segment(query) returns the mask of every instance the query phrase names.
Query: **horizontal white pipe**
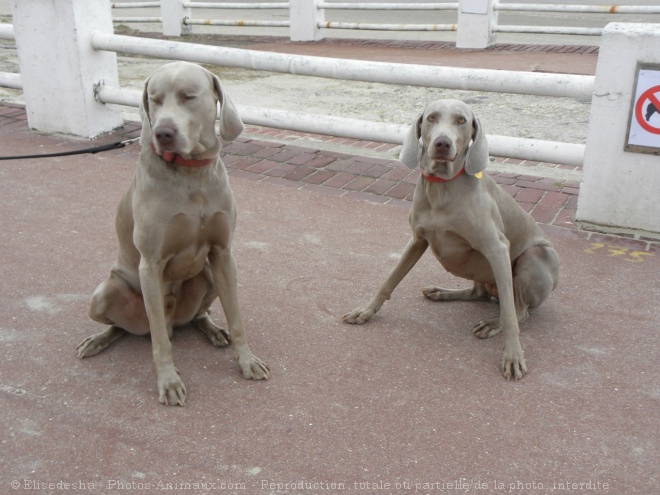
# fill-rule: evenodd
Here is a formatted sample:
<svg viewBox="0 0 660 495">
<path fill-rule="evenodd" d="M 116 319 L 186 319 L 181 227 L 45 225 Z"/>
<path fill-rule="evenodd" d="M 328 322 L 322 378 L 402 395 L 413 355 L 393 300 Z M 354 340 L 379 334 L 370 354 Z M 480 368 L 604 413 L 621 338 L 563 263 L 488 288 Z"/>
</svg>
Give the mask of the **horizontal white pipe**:
<svg viewBox="0 0 660 495">
<path fill-rule="evenodd" d="M 580 13 L 600 13 L 623 14 L 656 14 L 660 13 L 660 6 L 626 6 L 614 5 L 610 6 L 606 5 L 573 5 L 551 4 L 515 4 L 495 3 L 494 9 L 502 11 L 524 11 L 547 12 Z"/>
<path fill-rule="evenodd" d="M 458 3 L 339 3 L 319 2 L 318 7 L 320 9 L 364 10 L 458 10 Z"/>
<path fill-rule="evenodd" d="M 319 28 L 334 29 L 378 30 L 381 31 L 456 31 L 458 25 L 454 24 L 380 24 L 360 23 L 338 22 L 321 22 L 317 24 Z"/>
<path fill-rule="evenodd" d="M 100 84 L 95 87 L 95 98 L 102 103 L 111 104 L 115 104 L 133 107 L 139 107 L 142 97 L 142 91 L 140 90 L 108 86 L 104 84 Z"/>
<path fill-rule="evenodd" d="M 182 7 L 189 8 L 223 9 L 289 9 L 289 2 L 267 3 L 220 3 L 198 2 L 184 2 Z"/>
<path fill-rule="evenodd" d="M 23 89 L 22 80 L 20 74 L 3 72 L 0 72 L 0 87 L 5 87 L 15 89 Z"/>
<path fill-rule="evenodd" d="M 576 35 L 597 36 L 601 36 L 604 28 L 591 28 L 571 27 L 549 26 L 525 26 L 503 25 L 498 25 L 493 28 L 493 32 L 512 33 L 527 33 L 550 34 Z"/>
<path fill-rule="evenodd" d="M 0 39 L 13 40 L 15 39 L 14 31 L 13 26 L 12 24 L 0 23 Z"/>
<path fill-rule="evenodd" d="M 306 114 L 284 110 L 239 106 L 238 110 L 242 120 L 246 124 L 362 140 L 398 144 L 402 144 L 409 127 L 408 125 L 391 124 L 323 115 Z M 581 166 L 583 161 L 585 145 L 494 135 L 487 135 L 491 155 L 525 160 Z M 138 107 L 141 99 L 141 91 L 123 88 L 115 88 L 107 86 L 99 86 L 96 97 L 102 102 Z"/>
<path fill-rule="evenodd" d="M 496 135 L 487 135 L 489 154 L 492 156 L 516 158 L 517 159 L 582 167 L 583 164 L 586 145 L 579 144 L 539 140 Z"/>
<path fill-rule="evenodd" d="M 133 22 L 146 23 L 158 23 L 162 22 L 162 17 L 113 17 L 113 22 L 129 23 Z"/>
<path fill-rule="evenodd" d="M 136 2 L 134 3 L 111 3 L 111 8 L 115 9 L 134 8 L 160 8 L 160 2 Z"/>
<path fill-rule="evenodd" d="M 271 21 L 249 20 L 228 20 L 206 19 L 192 19 L 187 17 L 183 19 L 183 24 L 188 25 L 201 25 L 224 26 L 258 27 L 290 27 L 290 21 Z"/>
<path fill-rule="evenodd" d="M 173 60 L 187 60 L 193 62 L 301 75 L 338 79 L 452 89 L 577 98 L 591 100 L 595 76 L 590 76 L 447 67 L 328 58 L 265 52 L 224 47 L 210 46 L 110 34 L 96 30 L 92 33 L 91 44 L 94 49 L 106 50 Z"/>
</svg>

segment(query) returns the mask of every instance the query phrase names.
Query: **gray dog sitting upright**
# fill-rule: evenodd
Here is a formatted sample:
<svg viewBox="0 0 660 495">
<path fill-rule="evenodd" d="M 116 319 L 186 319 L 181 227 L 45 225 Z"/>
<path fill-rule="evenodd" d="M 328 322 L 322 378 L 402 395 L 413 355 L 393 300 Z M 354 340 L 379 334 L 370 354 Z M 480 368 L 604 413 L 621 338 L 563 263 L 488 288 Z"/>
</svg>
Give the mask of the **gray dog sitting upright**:
<svg viewBox="0 0 660 495">
<path fill-rule="evenodd" d="M 174 365 L 170 338 L 174 328 L 191 323 L 201 331 L 217 346 L 233 344 L 243 376 L 249 379 L 267 379 L 270 371 L 249 349 L 238 305 L 236 271 L 232 250 L 232 240 L 236 218 L 236 208 L 223 163 L 219 157 L 221 142 L 214 130 L 218 101 L 220 105 L 220 136 L 227 141 L 235 139 L 243 131 L 243 124 L 234 106 L 215 75 L 197 65 L 185 62 L 175 62 L 160 67 L 145 82 L 141 109 L 143 126 L 140 142 L 142 147 L 135 178 L 119 204 L 116 218 L 119 252 L 109 276 L 94 292 L 90 307 L 90 318 L 110 326 L 104 330 L 85 339 L 78 347 L 79 357 L 93 356 L 104 350 L 125 333 L 151 336 L 160 403 L 183 406 L 187 396 L 186 389 Z M 228 332 L 215 325 L 208 315 L 209 307 L 218 296 L 228 323 Z"/>
<path fill-rule="evenodd" d="M 429 246 L 443 267 L 454 275 L 475 282 L 471 289 L 455 290 L 433 287 L 422 290 L 425 296 L 435 301 L 500 299 L 500 318 L 478 322 L 472 329 L 479 338 L 489 338 L 502 331 L 504 336 L 502 371 L 506 378 L 521 379 L 527 371 L 522 347 L 519 338 L 519 323 L 528 318 L 528 309 L 538 307 L 555 288 L 558 282 L 559 258 L 551 243 L 534 221 L 493 179 L 482 173 L 489 160 L 486 138 L 479 122 L 465 103 L 454 100 L 438 100 L 428 105 L 412 126 L 405 140 L 401 154 L 401 161 L 410 168 L 420 167 L 422 173 L 415 190 L 409 220 L 413 235 L 394 270 L 369 302 L 344 316 L 346 323 L 363 324 L 375 314 Z"/>
</svg>

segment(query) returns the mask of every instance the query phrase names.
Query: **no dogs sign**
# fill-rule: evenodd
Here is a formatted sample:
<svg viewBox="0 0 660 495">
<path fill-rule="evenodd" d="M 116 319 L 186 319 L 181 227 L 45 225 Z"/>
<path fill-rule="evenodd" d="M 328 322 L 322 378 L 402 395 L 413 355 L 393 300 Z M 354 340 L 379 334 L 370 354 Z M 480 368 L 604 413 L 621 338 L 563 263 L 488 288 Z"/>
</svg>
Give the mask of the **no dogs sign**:
<svg viewBox="0 0 660 495">
<path fill-rule="evenodd" d="M 660 65 L 638 65 L 638 71 L 634 89 L 634 98 L 632 104 L 627 141 L 624 150 L 629 151 L 656 154 L 660 154 Z"/>
</svg>

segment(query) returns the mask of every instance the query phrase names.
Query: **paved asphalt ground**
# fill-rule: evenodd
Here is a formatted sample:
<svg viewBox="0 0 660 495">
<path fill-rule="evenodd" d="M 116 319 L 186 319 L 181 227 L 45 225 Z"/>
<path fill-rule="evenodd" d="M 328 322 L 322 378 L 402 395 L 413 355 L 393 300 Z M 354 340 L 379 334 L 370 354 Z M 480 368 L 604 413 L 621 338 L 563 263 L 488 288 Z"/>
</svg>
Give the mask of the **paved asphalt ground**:
<svg viewBox="0 0 660 495">
<path fill-rule="evenodd" d="M 276 494 L 549 494 L 652 494 L 658 488 L 660 374 L 657 367 L 660 282 L 660 245 L 651 238 L 620 237 L 582 231 L 572 222 L 580 186 L 579 172 L 549 164 L 512 163 L 507 173 L 496 160 L 489 172 L 541 225 L 554 242 L 562 261 L 559 288 L 520 328 L 530 374 L 519 382 L 506 382 L 500 374 L 501 336 L 481 342 L 469 330 L 476 321 L 498 314 L 497 305 L 484 303 L 435 303 L 425 299 L 419 289 L 431 285 L 463 287 L 466 282 L 450 277 L 428 253 L 405 279 L 372 322 L 359 328 L 341 323 L 341 315 L 367 300 L 389 273 L 410 236 L 406 215 L 415 175 L 387 156 L 394 150 L 386 145 L 250 127 L 223 152 L 240 213 L 234 249 L 238 265 L 240 302 L 251 347 L 272 369 L 270 381 L 258 383 L 243 381 L 229 351 L 215 348 L 193 328 L 180 329 L 173 337 L 174 358 L 190 394 L 184 409 L 158 405 L 150 340 L 127 336 L 99 356 L 80 361 L 74 349 L 80 340 L 101 328 L 86 315 L 89 295 L 108 272 L 117 252 L 113 221 L 116 204 L 133 176 L 139 145 L 96 155 L 0 162 L 0 280 L 0 415 L 0 493 L 79 493 Z M 86 148 L 90 143 L 63 136 L 48 136 L 29 130 L 22 105 L 0 103 L 0 148 L 2 156 Z M 139 134 L 139 124 L 128 120 L 123 128 L 93 142 L 101 143 Z M 511 66 L 528 50 L 500 50 L 502 67 Z M 563 53 L 563 71 L 594 53 Z M 374 54 L 398 56 L 400 48 L 374 43 Z M 405 48 L 449 58 L 450 48 Z M 364 43 L 347 42 L 341 50 L 367 53 Z M 219 304 L 214 305 L 214 318 L 224 324 Z M 325 49 L 334 42 L 299 49 Z"/>
</svg>

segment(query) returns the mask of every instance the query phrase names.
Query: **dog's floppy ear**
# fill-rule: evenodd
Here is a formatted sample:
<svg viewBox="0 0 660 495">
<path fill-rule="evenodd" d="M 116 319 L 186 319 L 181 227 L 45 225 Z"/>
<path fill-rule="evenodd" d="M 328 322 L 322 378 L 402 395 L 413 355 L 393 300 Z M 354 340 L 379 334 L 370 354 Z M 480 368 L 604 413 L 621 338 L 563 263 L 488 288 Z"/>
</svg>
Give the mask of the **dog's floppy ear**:
<svg viewBox="0 0 660 495">
<path fill-rule="evenodd" d="M 151 142 L 152 131 L 149 113 L 149 109 L 148 86 L 149 78 L 147 78 L 144 84 L 141 102 L 139 107 L 142 123 L 142 128 L 139 142 L 141 146 L 148 146 Z"/>
<path fill-rule="evenodd" d="M 473 121 L 473 130 L 472 143 L 467 152 L 465 162 L 465 170 L 469 175 L 474 175 L 482 171 L 487 167 L 489 159 L 488 145 L 486 137 L 481 125 L 478 119 L 474 116 Z"/>
<path fill-rule="evenodd" d="M 244 129 L 244 125 L 237 110 L 232 101 L 227 93 L 223 91 L 219 78 L 215 74 L 211 74 L 215 90 L 217 94 L 220 105 L 220 137 L 226 141 L 232 141 L 240 135 Z"/>
<path fill-rule="evenodd" d="M 409 168 L 414 169 L 418 166 L 421 150 L 421 146 L 419 141 L 421 137 L 421 127 L 423 114 L 420 114 L 419 116 L 411 125 L 408 132 L 405 137 L 400 155 L 400 161 Z"/>
</svg>

